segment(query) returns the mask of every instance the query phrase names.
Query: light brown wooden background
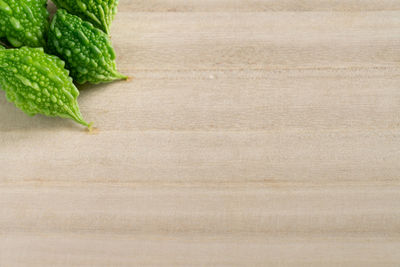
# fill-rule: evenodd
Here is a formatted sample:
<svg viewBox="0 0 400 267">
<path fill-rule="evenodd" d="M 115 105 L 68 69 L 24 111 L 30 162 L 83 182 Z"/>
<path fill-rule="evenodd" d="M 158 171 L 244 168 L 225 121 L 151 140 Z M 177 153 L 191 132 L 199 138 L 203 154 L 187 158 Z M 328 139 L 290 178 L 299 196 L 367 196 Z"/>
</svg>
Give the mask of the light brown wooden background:
<svg viewBox="0 0 400 267">
<path fill-rule="evenodd" d="M 79 99 L 83 115 L 98 126 L 97 134 L 89 134 L 71 121 L 41 117 L 29 118 L 6 101 L 2 92 L 0 103 L 0 266 L 222 266 L 400 266 L 400 1 L 394 0 L 122 0 L 112 31 L 112 37 L 118 56 L 119 69 L 135 78 L 131 81 L 84 88 Z"/>
</svg>

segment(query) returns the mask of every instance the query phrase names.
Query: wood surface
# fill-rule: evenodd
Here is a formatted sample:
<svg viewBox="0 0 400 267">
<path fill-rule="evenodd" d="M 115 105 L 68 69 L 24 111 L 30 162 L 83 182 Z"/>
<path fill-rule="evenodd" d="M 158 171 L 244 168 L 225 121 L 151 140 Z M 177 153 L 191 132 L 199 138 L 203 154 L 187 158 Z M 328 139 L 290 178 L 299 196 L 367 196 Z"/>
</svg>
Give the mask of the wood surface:
<svg viewBox="0 0 400 267">
<path fill-rule="evenodd" d="M 5 100 L 3 92 L 0 98 L 0 266 L 319 266 L 400 266 L 400 2 L 395 0 L 121 0 L 118 14 L 112 28 L 112 39 L 118 55 L 117 61 L 120 71 L 134 77 L 130 82 L 119 82 L 98 86 L 83 86 L 79 100 L 82 113 L 99 128 L 92 134 L 70 121 L 39 116 L 28 117 Z"/>
</svg>

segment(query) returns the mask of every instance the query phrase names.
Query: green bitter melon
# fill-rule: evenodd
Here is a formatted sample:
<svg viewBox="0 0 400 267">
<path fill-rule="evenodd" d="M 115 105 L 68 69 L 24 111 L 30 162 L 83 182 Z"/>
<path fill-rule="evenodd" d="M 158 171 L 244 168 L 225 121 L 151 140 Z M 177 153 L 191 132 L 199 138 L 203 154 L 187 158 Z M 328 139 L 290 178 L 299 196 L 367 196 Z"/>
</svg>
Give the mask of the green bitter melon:
<svg viewBox="0 0 400 267">
<path fill-rule="evenodd" d="M 68 71 L 64 67 L 65 63 L 60 59 L 55 56 L 45 54 L 42 48 L 35 48 L 23 47 L 18 49 L 0 49 L 0 87 L 6 92 L 6 96 L 9 101 L 15 103 L 15 105 L 29 115 L 33 116 L 39 113 L 49 116 L 57 116 L 65 118 L 69 118 L 81 124 L 90 128 L 90 125 L 83 119 L 78 106 L 77 99 L 79 92 L 68 75 Z"/>
<path fill-rule="evenodd" d="M 48 28 L 49 24 L 49 15 L 46 6 L 47 0 L 0 0 L 0 37 L 6 37 L 10 44 L 16 47 L 20 47 L 24 45 L 34 47 L 43 47 L 45 44 L 45 40 L 44 35 Z"/>
<path fill-rule="evenodd" d="M 59 9 L 54 17 L 49 29 L 47 47 L 49 52 L 58 56 L 66 62 L 66 67 L 70 70 L 70 74 L 74 81 L 80 84 L 87 82 L 94 83 L 108 82 L 120 79 L 128 78 L 117 71 L 115 60 L 116 56 L 109 37 L 102 31 L 94 27 L 91 23 L 84 21 L 77 16 L 73 15 L 62 9 Z"/>
<path fill-rule="evenodd" d="M 111 24 L 117 12 L 118 0 L 52 0 L 57 6 L 59 8 L 65 9 L 72 14 L 77 15 L 83 19 L 91 22 L 97 27 L 109 34 Z"/>
</svg>

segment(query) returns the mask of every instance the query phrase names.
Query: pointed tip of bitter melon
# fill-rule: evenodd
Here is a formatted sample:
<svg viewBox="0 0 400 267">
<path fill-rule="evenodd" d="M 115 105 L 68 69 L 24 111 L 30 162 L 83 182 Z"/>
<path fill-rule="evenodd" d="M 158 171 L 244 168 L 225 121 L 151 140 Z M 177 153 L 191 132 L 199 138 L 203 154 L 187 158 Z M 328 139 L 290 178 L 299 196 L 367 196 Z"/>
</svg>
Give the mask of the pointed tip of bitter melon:
<svg viewBox="0 0 400 267">
<path fill-rule="evenodd" d="M 130 78 L 131 77 L 121 74 L 119 74 L 118 78 L 122 80 L 129 80 Z"/>
<path fill-rule="evenodd" d="M 94 123 L 92 122 L 90 122 L 87 127 L 88 131 L 91 132 L 93 131 L 93 127 Z"/>
<path fill-rule="evenodd" d="M 73 109 L 68 111 L 68 117 L 75 121 L 76 122 L 84 126 L 85 126 L 90 129 L 93 125 L 93 123 L 87 123 L 84 119 L 80 111 L 78 106 L 74 106 Z"/>
<path fill-rule="evenodd" d="M 93 125 L 93 122 L 91 122 L 89 123 L 84 120 L 82 116 L 72 116 L 72 119 L 76 122 L 82 125 L 88 127 L 86 128 L 91 129 Z"/>
<path fill-rule="evenodd" d="M 120 80 L 128 80 L 129 78 L 129 77 L 117 71 L 116 71 L 112 73 L 115 79 Z"/>
</svg>

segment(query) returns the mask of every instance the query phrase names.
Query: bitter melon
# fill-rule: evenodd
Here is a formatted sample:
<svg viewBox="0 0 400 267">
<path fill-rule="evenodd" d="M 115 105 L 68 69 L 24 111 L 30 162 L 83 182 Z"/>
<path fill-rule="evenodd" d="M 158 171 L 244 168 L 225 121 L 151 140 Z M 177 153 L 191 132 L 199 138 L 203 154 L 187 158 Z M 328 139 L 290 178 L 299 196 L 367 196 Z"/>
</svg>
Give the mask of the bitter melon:
<svg viewBox="0 0 400 267">
<path fill-rule="evenodd" d="M 82 84 L 86 82 L 95 83 L 108 82 L 120 79 L 128 78 L 117 71 L 115 60 L 116 56 L 109 37 L 102 31 L 94 27 L 91 23 L 84 21 L 77 16 L 73 15 L 62 9 L 59 9 L 52 21 L 48 35 L 47 48 L 49 52 L 58 56 L 66 62 L 66 66 L 75 82 Z"/>
<path fill-rule="evenodd" d="M 65 118 L 69 118 L 85 126 L 91 127 L 83 118 L 78 107 L 77 99 L 79 92 L 68 75 L 68 71 L 64 67 L 65 63 L 60 59 L 55 56 L 44 53 L 43 48 L 35 48 L 23 47 L 18 49 L 0 49 L 0 87 L 6 92 L 6 96 L 9 101 L 15 103 L 15 105 L 29 115 L 33 116 L 39 113 L 49 116 L 57 116 Z"/>
<path fill-rule="evenodd" d="M 16 47 L 20 47 L 24 45 L 34 47 L 41 47 L 45 45 L 45 40 L 44 35 L 48 28 L 49 24 L 49 15 L 46 6 L 46 0 L 0 0 L 0 37 L 6 37 L 10 44 Z"/>
<path fill-rule="evenodd" d="M 53 0 L 57 7 L 67 10 L 71 14 L 77 15 L 83 19 L 91 22 L 97 27 L 109 34 L 111 24 L 117 12 L 118 0 Z"/>
</svg>

